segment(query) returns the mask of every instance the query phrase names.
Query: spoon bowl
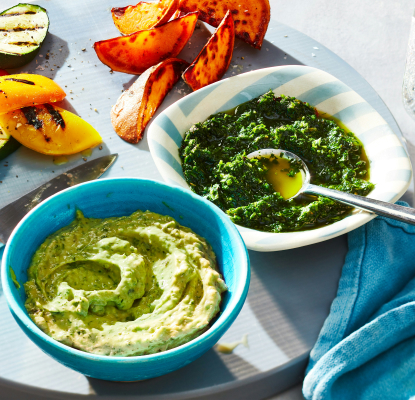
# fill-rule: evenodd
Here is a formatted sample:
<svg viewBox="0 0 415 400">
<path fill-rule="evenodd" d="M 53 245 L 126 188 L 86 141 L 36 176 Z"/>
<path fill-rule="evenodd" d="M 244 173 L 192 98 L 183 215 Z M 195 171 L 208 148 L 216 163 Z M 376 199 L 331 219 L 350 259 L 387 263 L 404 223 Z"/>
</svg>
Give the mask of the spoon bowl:
<svg viewBox="0 0 415 400">
<path fill-rule="evenodd" d="M 302 179 L 302 185 L 299 191 L 293 196 L 286 200 L 292 199 L 298 196 L 299 194 L 304 193 L 304 189 L 310 184 L 311 176 L 308 168 L 304 161 L 298 156 L 290 151 L 278 149 L 262 149 L 251 153 L 246 156 L 251 159 L 254 158 L 268 158 L 272 156 L 275 156 L 279 158 L 284 158 L 289 160 L 293 160 L 301 163 L 302 168 L 300 170 L 301 175 Z"/>
<path fill-rule="evenodd" d="M 284 158 L 300 162 L 301 166 L 300 172 L 303 179 L 303 183 L 299 191 L 289 199 L 294 198 L 301 194 L 307 194 L 317 196 L 323 196 L 348 205 L 362 209 L 366 211 L 381 215 L 415 225 L 415 209 L 401 206 L 341 191 L 327 188 L 322 186 L 314 185 L 310 183 L 311 178 L 309 170 L 306 164 L 300 157 L 293 153 L 286 150 L 278 149 L 261 149 L 247 155 L 248 158 L 268 158 L 273 155 L 280 158 Z"/>
</svg>

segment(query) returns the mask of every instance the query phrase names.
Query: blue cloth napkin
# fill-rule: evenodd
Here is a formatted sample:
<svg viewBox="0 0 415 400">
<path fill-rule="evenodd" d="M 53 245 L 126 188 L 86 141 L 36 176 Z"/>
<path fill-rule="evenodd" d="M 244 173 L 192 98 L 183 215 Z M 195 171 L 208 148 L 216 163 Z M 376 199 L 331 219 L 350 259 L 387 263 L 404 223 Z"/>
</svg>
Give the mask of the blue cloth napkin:
<svg viewBox="0 0 415 400">
<path fill-rule="evenodd" d="M 303 393 L 307 400 L 381 399 L 400 400 L 408 400 L 415 395 L 415 226 L 382 217 L 378 217 L 369 223 L 349 233 L 348 238 L 349 249 L 340 280 L 337 295 L 310 356 L 310 360 L 303 386 Z"/>
</svg>

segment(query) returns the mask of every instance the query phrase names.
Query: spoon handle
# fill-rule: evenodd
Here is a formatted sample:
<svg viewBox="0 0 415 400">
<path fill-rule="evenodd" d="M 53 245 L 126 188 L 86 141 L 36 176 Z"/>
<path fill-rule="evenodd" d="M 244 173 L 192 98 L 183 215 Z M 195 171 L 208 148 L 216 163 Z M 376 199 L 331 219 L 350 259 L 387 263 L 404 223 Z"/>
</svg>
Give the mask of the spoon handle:
<svg viewBox="0 0 415 400">
<path fill-rule="evenodd" d="M 410 224 L 415 225 L 415 209 L 401 206 L 365 197 L 327 188 L 310 184 L 301 192 L 308 194 L 317 195 L 327 197 L 345 204 L 394 219 L 402 221 Z"/>
</svg>

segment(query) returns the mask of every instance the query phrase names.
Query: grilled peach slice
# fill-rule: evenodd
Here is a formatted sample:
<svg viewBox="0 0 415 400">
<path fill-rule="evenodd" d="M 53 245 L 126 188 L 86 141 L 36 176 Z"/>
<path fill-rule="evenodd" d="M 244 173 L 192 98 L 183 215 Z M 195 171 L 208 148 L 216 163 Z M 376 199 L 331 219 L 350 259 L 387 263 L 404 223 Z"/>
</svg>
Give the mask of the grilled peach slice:
<svg viewBox="0 0 415 400">
<path fill-rule="evenodd" d="M 63 100 L 66 95 L 62 88 L 49 78 L 40 75 L 32 74 L 17 74 L 13 75 L 5 75 L 0 77 L 0 114 L 28 106 L 59 101 Z"/>
<path fill-rule="evenodd" d="M 235 27 L 235 35 L 239 38 L 256 48 L 260 49 L 262 45 L 265 34 L 267 30 L 270 18 L 270 7 L 269 0 L 180 0 L 179 9 L 182 14 L 196 11 L 200 11 L 199 19 L 217 28 L 229 9 L 232 14 Z"/>
<path fill-rule="evenodd" d="M 157 2 L 139 2 L 136 6 L 116 7 L 111 10 L 113 21 L 118 30 L 123 34 L 127 35 L 139 31 L 148 29 L 162 25 L 167 22 L 177 9 L 180 0 L 162 0 Z"/>
<path fill-rule="evenodd" d="M 144 133 L 144 129 L 162 102 L 164 98 L 178 80 L 182 72 L 189 64 L 185 61 L 180 59 L 175 58 L 163 61 L 144 72 L 130 88 L 122 94 L 111 110 L 111 119 L 113 127 L 117 134 L 123 139 L 131 143 L 136 143 L 140 141 Z"/>
<path fill-rule="evenodd" d="M 98 132 L 88 123 L 76 115 L 61 108 L 48 104 L 26 107 L 0 115 L 0 126 L 5 132 L 13 137 L 23 145 L 37 152 L 53 156 L 74 154 L 95 146 L 102 142 L 102 139 Z"/>
<path fill-rule="evenodd" d="M 194 91 L 221 79 L 229 67 L 232 57 L 234 45 L 234 25 L 231 13 L 228 11 L 217 29 L 197 57 L 183 74 L 183 79 Z"/>
<path fill-rule="evenodd" d="M 193 12 L 177 19 L 171 21 L 159 27 L 137 32 L 130 35 L 97 42 L 93 45 L 100 60 L 105 64 L 115 71 L 133 74 L 141 74 L 149 68 L 168 58 L 176 57 L 183 48 L 193 33 L 198 16 L 198 12 Z"/>
</svg>

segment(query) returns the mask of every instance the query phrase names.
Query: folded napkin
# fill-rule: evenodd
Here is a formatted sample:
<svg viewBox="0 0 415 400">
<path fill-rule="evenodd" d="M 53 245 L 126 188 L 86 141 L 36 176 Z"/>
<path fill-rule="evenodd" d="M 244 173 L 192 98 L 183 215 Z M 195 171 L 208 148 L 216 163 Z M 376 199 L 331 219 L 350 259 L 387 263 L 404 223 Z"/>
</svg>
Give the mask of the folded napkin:
<svg viewBox="0 0 415 400">
<path fill-rule="evenodd" d="M 349 249 L 340 280 L 337 295 L 315 345 L 310 355 L 310 360 L 303 386 L 303 393 L 307 400 L 380 399 L 415 399 L 415 367 L 415 226 L 382 217 L 378 217 L 369 223 L 349 233 L 348 238 Z"/>
</svg>

